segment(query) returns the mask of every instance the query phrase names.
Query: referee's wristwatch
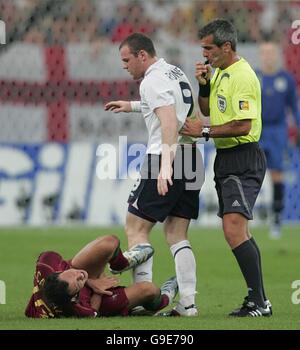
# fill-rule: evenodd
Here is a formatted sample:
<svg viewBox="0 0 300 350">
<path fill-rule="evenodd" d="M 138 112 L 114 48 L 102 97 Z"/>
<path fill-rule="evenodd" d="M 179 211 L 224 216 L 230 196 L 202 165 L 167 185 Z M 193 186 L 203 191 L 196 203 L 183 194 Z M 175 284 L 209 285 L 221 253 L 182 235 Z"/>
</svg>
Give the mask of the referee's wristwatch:
<svg viewBox="0 0 300 350">
<path fill-rule="evenodd" d="M 205 126 L 203 127 L 202 128 L 202 137 L 204 137 L 206 141 L 208 141 L 210 137 L 210 131 L 211 131 L 210 127 L 206 126 Z"/>
</svg>

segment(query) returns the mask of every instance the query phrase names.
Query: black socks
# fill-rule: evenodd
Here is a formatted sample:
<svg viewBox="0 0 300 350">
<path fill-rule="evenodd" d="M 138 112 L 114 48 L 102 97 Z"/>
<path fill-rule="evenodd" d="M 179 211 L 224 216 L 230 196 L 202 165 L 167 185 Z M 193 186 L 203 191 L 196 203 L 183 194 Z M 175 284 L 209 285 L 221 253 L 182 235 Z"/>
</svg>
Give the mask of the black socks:
<svg viewBox="0 0 300 350">
<path fill-rule="evenodd" d="M 261 307 L 265 307 L 264 298 L 262 290 L 262 281 L 260 263 L 260 258 L 257 250 L 254 244 L 249 239 L 234 249 L 232 251 L 235 256 L 237 260 L 245 280 L 248 288 L 249 301 L 252 301 L 256 303 Z"/>
<path fill-rule="evenodd" d="M 255 239 L 254 241 L 254 237 L 251 237 L 250 241 L 251 241 L 255 248 L 256 249 L 259 260 L 259 264 L 261 280 L 262 291 L 264 300 L 268 300 L 267 299 L 264 288 L 263 279 L 262 269 L 261 256 L 259 248 L 257 245 Z"/>
</svg>

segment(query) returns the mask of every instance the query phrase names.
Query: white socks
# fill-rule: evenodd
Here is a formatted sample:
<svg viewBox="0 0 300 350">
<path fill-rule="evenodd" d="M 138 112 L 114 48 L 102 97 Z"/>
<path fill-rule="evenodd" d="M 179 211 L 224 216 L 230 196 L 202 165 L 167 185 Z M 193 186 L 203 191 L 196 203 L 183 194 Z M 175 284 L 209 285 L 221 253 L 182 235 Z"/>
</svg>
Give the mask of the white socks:
<svg viewBox="0 0 300 350">
<path fill-rule="evenodd" d="M 153 257 L 151 257 L 145 262 L 140 265 L 139 265 L 134 269 L 133 270 L 133 281 L 134 283 L 145 282 L 152 282 L 152 271 L 153 261 Z"/>
<path fill-rule="evenodd" d="M 188 240 L 183 240 L 171 246 L 170 249 L 174 258 L 175 262 L 175 267 L 178 285 L 180 297 L 179 303 L 186 307 L 195 304 L 196 284 L 196 264 L 193 252 L 192 251 L 191 246 Z"/>
<path fill-rule="evenodd" d="M 170 249 L 174 258 L 175 264 L 175 268 L 177 279 L 179 291 L 180 298 L 179 303 L 185 307 L 195 304 L 196 284 L 196 264 L 195 260 L 194 255 L 191 249 L 191 246 L 188 240 L 183 240 L 171 246 Z M 136 267 L 133 271 L 133 283 L 146 282 L 152 282 L 152 277 L 153 257 L 142 264 Z"/>
</svg>

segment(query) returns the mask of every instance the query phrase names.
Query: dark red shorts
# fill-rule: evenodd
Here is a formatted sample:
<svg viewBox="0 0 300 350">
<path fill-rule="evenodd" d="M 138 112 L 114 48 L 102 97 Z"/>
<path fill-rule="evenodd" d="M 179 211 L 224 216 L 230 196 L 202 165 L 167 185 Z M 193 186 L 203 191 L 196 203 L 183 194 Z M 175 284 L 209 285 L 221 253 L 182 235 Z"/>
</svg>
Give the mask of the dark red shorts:
<svg viewBox="0 0 300 350">
<path fill-rule="evenodd" d="M 102 302 L 99 311 L 99 316 L 127 316 L 129 312 L 128 306 L 129 302 L 127 297 L 125 293 L 125 287 L 119 286 L 121 287 L 119 287 L 108 289 L 114 293 L 110 296 L 106 295 L 102 295 Z"/>
</svg>

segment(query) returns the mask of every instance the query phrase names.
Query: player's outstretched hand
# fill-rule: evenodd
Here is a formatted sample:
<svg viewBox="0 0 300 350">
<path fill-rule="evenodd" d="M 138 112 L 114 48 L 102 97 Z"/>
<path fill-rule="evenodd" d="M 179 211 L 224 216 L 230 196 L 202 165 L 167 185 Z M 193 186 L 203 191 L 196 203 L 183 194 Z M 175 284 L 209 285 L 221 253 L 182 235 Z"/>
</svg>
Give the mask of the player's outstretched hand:
<svg viewBox="0 0 300 350">
<path fill-rule="evenodd" d="M 115 113 L 123 112 L 127 112 L 127 113 L 132 111 L 130 101 L 123 101 L 119 100 L 121 101 L 113 101 L 109 102 L 104 106 L 106 111 L 111 111 Z"/>
<path fill-rule="evenodd" d="M 104 276 L 104 275 L 97 279 L 88 279 L 87 284 L 94 292 L 94 293 L 99 294 L 111 295 L 113 294 L 112 292 L 107 290 L 118 285 L 119 281 L 117 278 L 109 276 Z"/>
</svg>

